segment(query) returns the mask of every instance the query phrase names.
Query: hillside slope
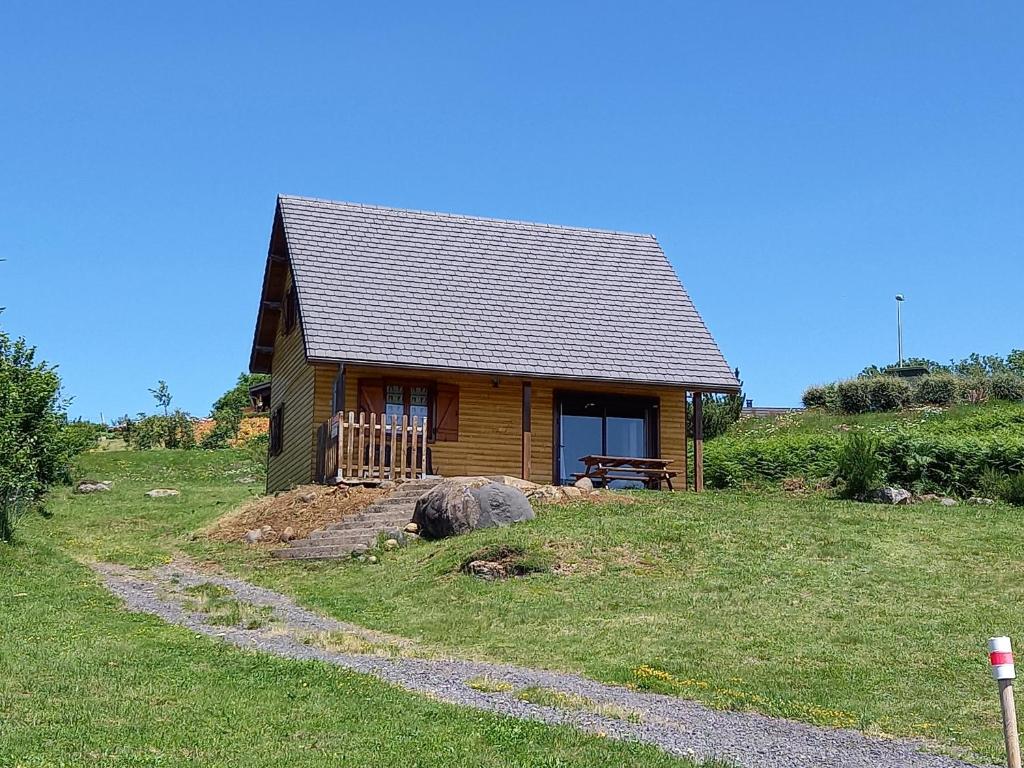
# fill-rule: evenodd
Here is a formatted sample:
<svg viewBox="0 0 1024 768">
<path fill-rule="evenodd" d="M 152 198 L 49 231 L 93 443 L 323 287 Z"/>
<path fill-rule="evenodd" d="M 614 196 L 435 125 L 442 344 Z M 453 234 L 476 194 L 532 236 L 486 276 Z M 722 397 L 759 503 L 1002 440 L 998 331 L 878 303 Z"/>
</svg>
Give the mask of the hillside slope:
<svg viewBox="0 0 1024 768">
<path fill-rule="evenodd" d="M 741 420 L 726 434 L 705 445 L 706 480 L 710 486 L 718 488 L 775 482 L 787 477 L 826 478 L 835 472 L 837 452 L 850 431 L 867 431 L 879 438 L 888 480 L 919 492 L 938 492 L 966 496 L 978 492 L 987 468 L 1009 473 L 1024 471 L 1024 404 L 997 401 L 978 405 L 965 405 L 950 409 L 924 408 L 894 413 L 839 415 L 813 411 L 766 419 L 754 418 Z"/>
</svg>

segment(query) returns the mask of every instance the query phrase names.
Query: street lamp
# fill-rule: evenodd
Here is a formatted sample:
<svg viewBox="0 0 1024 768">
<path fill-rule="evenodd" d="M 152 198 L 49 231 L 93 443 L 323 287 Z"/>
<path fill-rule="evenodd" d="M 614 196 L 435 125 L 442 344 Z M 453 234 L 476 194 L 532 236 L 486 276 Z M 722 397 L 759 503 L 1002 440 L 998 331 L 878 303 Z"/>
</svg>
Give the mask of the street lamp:
<svg viewBox="0 0 1024 768">
<path fill-rule="evenodd" d="M 901 307 L 902 303 L 905 299 L 904 294 L 897 294 L 895 297 L 897 304 L 898 341 L 898 366 L 901 370 L 903 366 L 903 339 L 902 330 Z"/>
</svg>

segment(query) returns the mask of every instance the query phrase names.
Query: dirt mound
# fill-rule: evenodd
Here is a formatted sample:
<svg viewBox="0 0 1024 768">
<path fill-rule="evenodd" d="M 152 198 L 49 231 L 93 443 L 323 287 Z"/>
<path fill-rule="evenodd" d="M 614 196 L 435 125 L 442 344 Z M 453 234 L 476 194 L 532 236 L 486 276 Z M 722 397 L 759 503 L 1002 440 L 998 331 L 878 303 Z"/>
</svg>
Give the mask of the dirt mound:
<svg viewBox="0 0 1024 768">
<path fill-rule="evenodd" d="M 357 513 L 387 493 L 376 488 L 306 485 L 272 496 L 267 496 L 247 503 L 221 517 L 201 533 L 207 537 L 221 541 L 241 541 L 248 531 L 255 529 L 265 529 L 261 543 L 280 544 L 282 531 L 291 526 L 296 538 L 302 538 L 313 531 Z"/>
</svg>

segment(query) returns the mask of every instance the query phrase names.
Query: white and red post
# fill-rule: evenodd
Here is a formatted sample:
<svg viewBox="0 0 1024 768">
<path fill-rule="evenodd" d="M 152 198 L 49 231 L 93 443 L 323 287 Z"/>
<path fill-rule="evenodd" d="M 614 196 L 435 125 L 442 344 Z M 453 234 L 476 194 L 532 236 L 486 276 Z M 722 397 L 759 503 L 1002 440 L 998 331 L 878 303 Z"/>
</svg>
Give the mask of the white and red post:
<svg viewBox="0 0 1024 768">
<path fill-rule="evenodd" d="M 1010 637 L 990 637 L 988 644 L 989 656 L 993 677 L 998 682 L 1004 735 L 1008 764 L 1008 768 L 1021 768 L 1021 756 L 1018 735 L 1013 689 L 1013 681 L 1016 676 Z"/>
</svg>

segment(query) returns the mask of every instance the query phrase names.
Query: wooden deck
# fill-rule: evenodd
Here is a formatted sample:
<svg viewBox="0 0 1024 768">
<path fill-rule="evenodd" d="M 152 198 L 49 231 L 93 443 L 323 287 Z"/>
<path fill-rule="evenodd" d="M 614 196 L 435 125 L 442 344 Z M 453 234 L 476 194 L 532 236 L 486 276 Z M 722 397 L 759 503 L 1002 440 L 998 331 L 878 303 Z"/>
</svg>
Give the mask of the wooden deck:
<svg viewBox="0 0 1024 768">
<path fill-rule="evenodd" d="M 376 483 L 387 480 L 416 479 L 426 476 L 428 469 L 428 427 L 426 418 L 377 414 L 356 413 L 351 411 L 346 414 L 338 413 L 320 425 L 318 431 L 316 477 L 320 483 Z"/>
</svg>

